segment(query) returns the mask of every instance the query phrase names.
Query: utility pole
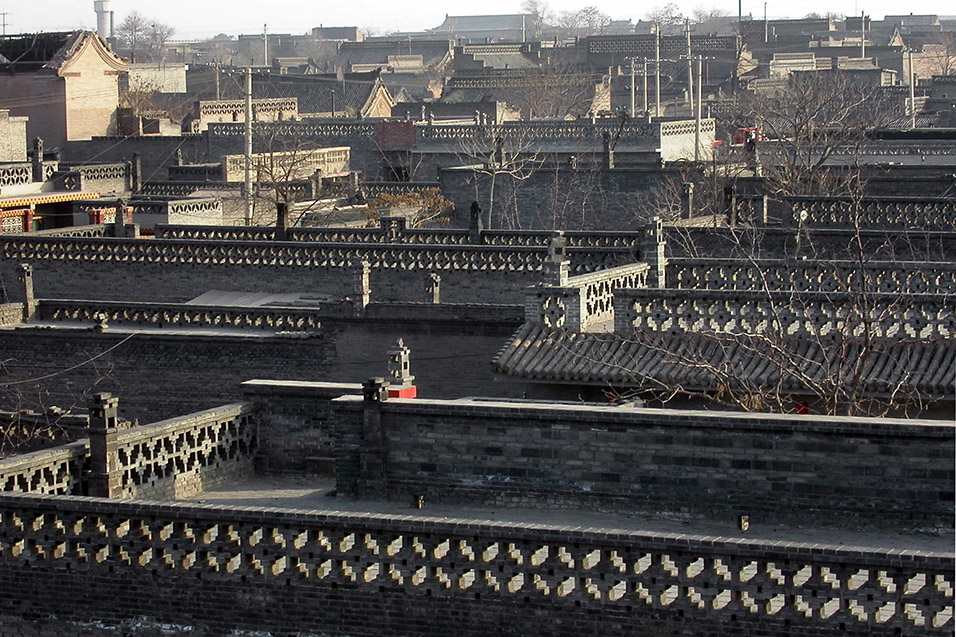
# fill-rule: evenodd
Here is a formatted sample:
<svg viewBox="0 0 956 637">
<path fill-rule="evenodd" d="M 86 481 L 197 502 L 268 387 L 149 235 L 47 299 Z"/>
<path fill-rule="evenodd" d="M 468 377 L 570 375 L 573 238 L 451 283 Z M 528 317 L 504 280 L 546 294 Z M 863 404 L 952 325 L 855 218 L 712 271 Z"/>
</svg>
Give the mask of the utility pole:
<svg viewBox="0 0 956 637">
<path fill-rule="evenodd" d="M 635 111 L 636 107 L 635 66 L 634 58 L 630 58 L 630 113 L 632 120 L 636 115 Z"/>
<path fill-rule="evenodd" d="M 2 17 L 2 34 L 4 38 L 7 34 L 7 16 L 11 14 L 7 12 L 0 12 L 0 17 Z"/>
<path fill-rule="evenodd" d="M 647 80 L 648 76 L 648 61 L 646 57 L 643 60 L 643 74 L 642 72 L 643 88 L 642 92 L 643 98 L 643 110 L 644 114 L 649 114 L 648 95 L 648 84 Z"/>
<path fill-rule="evenodd" d="M 866 26 L 865 21 L 865 11 L 861 11 L 861 59 L 865 59 L 866 56 L 865 53 Z"/>
<path fill-rule="evenodd" d="M 267 24 L 264 24 L 263 31 L 263 37 L 264 59 L 264 66 L 269 67 L 268 41 L 268 37 Z"/>
<path fill-rule="evenodd" d="M 215 79 L 215 88 L 216 100 L 221 100 L 220 70 L 220 66 L 218 62 L 214 65 Z"/>
<path fill-rule="evenodd" d="M 245 210 L 244 219 L 246 227 L 252 225 L 253 196 L 252 191 L 252 68 L 248 66 L 245 70 L 245 105 L 244 112 L 245 118 L 244 163 L 244 188 Z"/>
<path fill-rule="evenodd" d="M 697 86 L 695 121 L 695 147 L 694 158 L 697 163 L 700 159 L 700 145 L 702 106 L 702 86 L 703 80 L 702 76 L 703 62 L 703 56 L 697 57 Z"/>
<path fill-rule="evenodd" d="M 687 66 L 687 91 L 689 107 L 689 113 L 692 117 L 694 112 L 694 89 L 693 66 L 691 32 L 689 20 L 685 20 L 685 26 Z"/>
<path fill-rule="evenodd" d="M 769 37 L 769 25 L 767 17 L 767 2 L 764 2 L 764 43 L 768 43 Z"/>
<path fill-rule="evenodd" d="M 907 51 L 908 63 L 909 87 L 909 102 L 910 108 L 911 128 L 916 129 L 915 92 L 916 75 L 914 74 L 912 50 L 911 49 Z"/>
<path fill-rule="evenodd" d="M 661 77 L 660 42 L 660 24 L 655 22 L 655 58 L 656 62 L 655 71 L 655 85 L 656 107 L 655 111 L 656 117 L 661 118 L 661 104 L 660 81 Z"/>
</svg>

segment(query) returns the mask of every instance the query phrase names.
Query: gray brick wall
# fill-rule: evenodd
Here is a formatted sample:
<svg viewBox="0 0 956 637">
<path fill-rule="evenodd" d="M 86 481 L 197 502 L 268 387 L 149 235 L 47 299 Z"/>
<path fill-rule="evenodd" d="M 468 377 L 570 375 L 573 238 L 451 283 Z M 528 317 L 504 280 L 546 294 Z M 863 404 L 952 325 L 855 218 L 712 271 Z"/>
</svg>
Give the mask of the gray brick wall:
<svg viewBox="0 0 956 637">
<path fill-rule="evenodd" d="M 558 406 L 472 401 L 389 400 L 382 405 L 387 441 L 387 496 L 400 500 L 424 493 L 427 500 L 469 502 L 532 507 L 587 507 L 728 520 L 745 513 L 757 524 L 786 523 L 916 529 L 953 527 L 954 425 L 936 422 L 758 415 L 667 410 L 636 410 L 611 407 Z M 344 398 L 333 401 L 339 492 L 384 496 L 359 470 L 363 401 Z"/>
</svg>

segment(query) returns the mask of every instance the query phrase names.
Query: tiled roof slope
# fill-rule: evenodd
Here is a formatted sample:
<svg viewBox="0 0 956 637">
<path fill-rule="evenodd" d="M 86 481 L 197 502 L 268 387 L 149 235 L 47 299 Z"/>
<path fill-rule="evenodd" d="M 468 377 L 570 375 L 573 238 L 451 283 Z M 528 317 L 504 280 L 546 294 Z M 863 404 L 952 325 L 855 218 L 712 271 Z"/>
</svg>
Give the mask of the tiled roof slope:
<svg viewBox="0 0 956 637">
<path fill-rule="evenodd" d="M 525 379 L 546 382 L 600 385 L 649 389 L 678 386 L 688 390 L 711 391 L 719 389 L 716 376 L 707 368 L 730 370 L 743 386 L 774 386 L 780 377 L 780 367 L 769 358 L 757 355 L 739 339 L 722 339 L 696 334 L 668 335 L 637 335 L 627 339 L 608 333 L 574 333 L 537 324 L 525 324 L 512 338 L 493 362 L 495 372 Z M 937 341 L 893 342 L 879 343 L 868 351 L 862 370 L 866 392 L 873 394 L 883 394 L 896 390 L 933 398 L 953 398 L 956 384 L 956 342 L 950 339 Z M 801 361 L 804 373 L 818 378 L 836 366 L 836 361 L 824 362 L 826 353 L 819 343 L 796 338 L 788 347 L 794 360 Z M 859 343 L 847 343 L 843 348 L 830 348 L 830 356 L 838 355 L 847 367 L 860 359 L 862 349 Z M 784 377 L 784 390 L 802 394 L 802 383 L 791 377 Z"/>
</svg>

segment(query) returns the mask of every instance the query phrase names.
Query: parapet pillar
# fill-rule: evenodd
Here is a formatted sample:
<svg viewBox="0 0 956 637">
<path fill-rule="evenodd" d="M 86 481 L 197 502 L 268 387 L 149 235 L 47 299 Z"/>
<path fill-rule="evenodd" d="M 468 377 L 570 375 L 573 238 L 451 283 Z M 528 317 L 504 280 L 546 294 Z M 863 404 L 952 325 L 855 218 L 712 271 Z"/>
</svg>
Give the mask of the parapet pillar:
<svg viewBox="0 0 956 637">
<path fill-rule="evenodd" d="M 118 465 L 117 453 L 118 449 L 117 437 L 118 433 L 118 398 L 112 397 L 110 393 L 100 393 L 95 395 L 89 407 L 89 431 L 91 470 L 88 481 L 90 495 L 95 497 L 112 498 L 120 497 L 122 485 L 122 477 Z"/>
<path fill-rule="evenodd" d="M 615 168 L 614 159 L 614 151 L 611 144 L 610 138 L 610 134 L 607 130 L 602 133 L 603 149 L 603 153 L 602 157 L 603 161 L 603 169 L 608 170 Z"/>
<path fill-rule="evenodd" d="M 736 188 L 732 185 L 727 185 L 724 189 L 724 205 L 723 203 L 724 212 L 732 225 L 736 223 L 737 203 Z"/>
<path fill-rule="evenodd" d="M 662 220 L 655 215 L 645 227 L 644 243 L 641 247 L 642 260 L 650 265 L 650 270 L 647 285 L 652 288 L 666 288 L 666 272 L 667 262 L 665 249 L 666 245 L 664 238 Z"/>
<path fill-rule="evenodd" d="M 43 163 L 44 155 L 44 143 L 42 138 L 36 137 L 33 144 L 32 171 L 32 182 L 44 182 L 44 167 Z"/>
<path fill-rule="evenodd" d="M 387 437 L 382 415 L 382 403 L 388 399 L 388 385 L 384 378 L 371 378 L 363 384 L 363 418 L 362 439 L 360 447 L 360 491 L 368 495 L 387 496 Z"/>
<path fill-rule="evenodd" d="M 381 227 L 388 237 L 390 241 L 395 242 L 404 234 L 407 228 L 407 217 L 401 214 L 397 214 L 390 210 L 382 210 L 379 217 Z"/>
<path fill-rule="evenodd" d="M 366 308 L 370 301 L 371 290 L 369 281 L 370 265 L 368 261 L 359 259 L 354 261 L 351 266 L 353 279 L 353 292 L 352 297 L 353 311 L 353 315 L 357 317 L 364 316 Z"/>
<path fill-rule="evenodd" d="M 119 238 L 126 236 L 126 202 L 121 198 L 119 198 L 116 203 L 114 213 L 113 236 Z"/>
<path fill-rule="evenodd" d="M 688 219 L 694 217 L 694 195 L 695 185 L 691 182 L 684 182 L 681 197 L 681 216 Z"/>
<path fill-rule="evenodd" d="M 471 203 L 470 210 L 469 239 L 472 244 L 482 244 L 482 239 L 483 227 L 482 210 L 478 201 L 474 201 Z"/>
<path fill-rule="evenodd" d="M 130 188 L 131 192 L 136 193 L 140 192 L 142 185 L 142 161 L 139 153 L 133 153 L 130 168 Z"/>
<path fill-rule="evenodd" d="M 32 265 L 26 264 L 21 264 L 19 269 L 18 278 L 23 286 L 24 301 L 22 317 L 25 323 L 34 317 L 36 312 L 36 305 L 34 293 L 33 270 Z"/>
<path fill-rule="evenodd" d="M 434 273 L 430 273 L 426 276 L 425 283 L 425 302 L 433 304 L 441 304 L 441 276 Z"/>
<path fill-rule="evenodd" d="M 563 231 L 555 231 L 549 239 L 548 250 L 548 255 L 543 267 L 545 275 L 545 284 L 553 286 L 563 287 L 567 286 L 569 274 L 569 268 L 570 262 L 567 257 L 566 244 L 566 240 Z"/>
<path fill-rule="evenodd" d="M 287 240 L 288 234 L 287 228 L 288 224 L 288 204 L 281 201 L 276 201 L 276 215 L 275 238 L 276 241 L 283 241 Z"/>
<path fill-rule="evenodd" d="M 403 339 L 399 338 L 394 349 L 388 351 L 388 371 L 389 377 L 388 398 L 417 398 L 417 388 L 414 384 L 415 377 L 410 374 L 410 349 L 404 344 Z"/>
<path fill-rule="evenodd" d="M 311 187 L 311 200 L 319 199 L 322 191 L 322 169 L 317 169 L 310 177 L 309 179 Z"/>
</svg>

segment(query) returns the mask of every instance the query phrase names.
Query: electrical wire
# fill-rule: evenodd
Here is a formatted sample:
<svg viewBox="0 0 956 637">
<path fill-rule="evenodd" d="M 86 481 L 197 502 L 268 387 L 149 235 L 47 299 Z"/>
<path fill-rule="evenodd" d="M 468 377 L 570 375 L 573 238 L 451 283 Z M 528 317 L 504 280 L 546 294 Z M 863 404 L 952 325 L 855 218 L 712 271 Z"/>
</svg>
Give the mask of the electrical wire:
<svg viewBox="0 0 956 637">
<path fill-rule="evenodd" d="M 0 383 L 0 387 L 10 387 L 45 380 L 74 370 L 87 365 L 113 351 L 120 347 L 137 335 L 142 333 L 138 331 L 131 334 L 115 345 L 92 357 L 82 362 L 50 374 L 33 378 L 16 381 Z"/>
</svg>

